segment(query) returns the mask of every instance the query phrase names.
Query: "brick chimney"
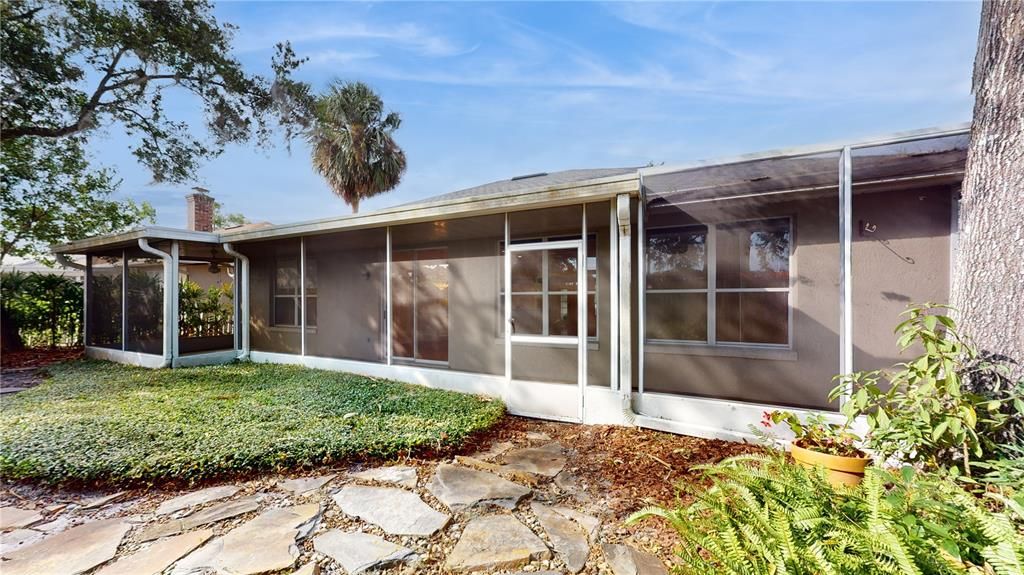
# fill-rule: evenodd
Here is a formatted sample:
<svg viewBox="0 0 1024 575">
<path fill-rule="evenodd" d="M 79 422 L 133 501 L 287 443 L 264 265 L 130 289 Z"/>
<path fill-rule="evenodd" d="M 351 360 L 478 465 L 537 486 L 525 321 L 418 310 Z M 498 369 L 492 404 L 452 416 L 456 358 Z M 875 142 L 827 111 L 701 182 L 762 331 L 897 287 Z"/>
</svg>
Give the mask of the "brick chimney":
<svg viewBox="0 0 1024 575">
<path fill-rule="evenodd" d="M 208 194 L 208 190 L 200 187 L 193 187 L 193 193 L 186 196 L 187 204 L 187 229 L 192 231 L 213 232 L 214 198 Z"/>
</svg>

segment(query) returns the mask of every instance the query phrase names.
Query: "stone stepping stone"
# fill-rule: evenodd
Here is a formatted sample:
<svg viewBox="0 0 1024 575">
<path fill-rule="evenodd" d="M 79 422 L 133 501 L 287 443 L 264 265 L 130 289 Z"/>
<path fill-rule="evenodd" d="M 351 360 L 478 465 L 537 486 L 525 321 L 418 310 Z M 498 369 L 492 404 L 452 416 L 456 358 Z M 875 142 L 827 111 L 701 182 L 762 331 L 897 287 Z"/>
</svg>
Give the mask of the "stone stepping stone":
<svg viewBox="0 0 1024 575">
<path fill-rule="evenodd" d="M 370 481 L 396 484 L 400 486 L 412 489 L 417 486 L 417 471 L 415 467 L 407 466 L 390 466 L 374 468 L 349 474 L 356 479 L 364 481 Z"/>
<path fill-rule="evenodd" d="M 334 529 L 326 532 L 313 539 L 314 550 L 330 557 L 339 563 L 349 575 L 356 575 L 368 571 L 417 562 L 420 557 L 412 550 L 392 543 L 378 536 L 366 533 L 356 532 L 347 533 Z"/>
<path fill-rule="evenodd" d="M 457 512 L 479 505 L 492 505 L 509 509 L 514 508 L 523 498 L 532 493 L 531 489 L 504 479 L 494 474 L 449 464 L 439 464 L 428 490 L 451 510 Z"/>
<path fill-rule="evenodd" d="M 158 575 L 173 563 L 205 542 L 213 535 L 213 531 L 209 529 L 204 529 L 169 538 L 156 543 L 131 555 L 123 557 L 99 570 L 95 575 Z"/>
<path fill-rule="evenodd" d="M 292 575 L 320 575 L 321 570 L 319 564 L 313 561 L 307 563 L 298 569 L 292 572 Z"/>
<path fill-rule="evenodd" d="M 551 437 L 547 433 L 530 431 L 525 434 L 526 439 L 532 441 L 550 441 Z"/>
<path fill-rule="evenodd" d="M 590 544 L 588 537 L 582 526 L 552 508 L 533 501 L 531 509 L 548 535 L 555 553 L 562 559 L 570 573 L 579 573 L 584 567 L 589 556 Z"/>
<path fill-rule="evenodd" d="M 626 545 L 618 544 L 603 544 L 602 549 L 606 559 L 614 575 L 668 575 L 668 571 L 662 561 L 654 555 Z"/>
<path fill-rule="evenodd" d="M 593 516 L 585 514 L 572 508 L 561 506 L 552 506 L 551 509 L 566 518 L 576 522 L 586 533 L 591 544 L 596 543 L 599 533 L 601 523 L 599 519 Z"/>
<path fill-rule="evenodd" d="M 239 486 L 225 485 L 223 486 L 216 486 L 183 495 L 164 502 L 157 508 L 156 515 L 160 516 L 170 514 L 214 501 L 233 496 L 241 490 Z"/>
<path fill-rule="evenodd" d="M 495 458 L 509 451 L 516 446 L 510 442 L 496 442 L 488 449 L 484 451 L 475 453 L 471 456 L 472 458 L 485 461 Z"/>
<path fill-rule="evenodd" d="M 2 575 L 77 574 L 85 572 L 113 558 L 130 525 L 120 519 L 115 518 L 87 523 L 46 538 L 38 543 L 17 549 L 4 557 L 10 560 L 3 562 Z"/>
<path fill-rule="evenodd" d="M 564 449 L 561 444 L 554 442 L 541 447 L 519 449 L 507 452 L 504 456 L 502 469 L 529 473 L 549 478 L 555 477 L 564 467 L 566 463 L 566 458 L 564 454 Z"/>
<path fill-rule="evenodd" d="M 259 506 L 259 496 L 254 495 L 218 504 L 189 515 L 181 519 L 172 520 L 166 523 L 155 523 L 146 527 L 137 537 L 140 542 L 148 541 L 180 533 L 208 524 L 220 521 L 257 510 Z"/>
<path fill-rule="evenodd" d="M 500 570 L 517 568 L 536 560 L 550 559 L 551 552 L 540 538 L 513 516 L 509 515 L 491 515 L 473 519 L 466 526 L 459 540 L 449 555 L 445 564 L 446 569 L 459 572 L 478 571 L 494 572 Z"/>
<path fill-rule="evenodd" d="M 334 500 L 344 513 L 377 525 L 387 533 L 393 535 L 409 535 L 428 538 L 446 525 L 451 517 L 433 509 L 414 493 L 396 488 L 347 485 L 334 495 Z"/>
<path fill-rule="evenodd" d="M 298 557 L 298 550 L 295 544 L 301 527 L 317 517 L 320 511 L 319 504 L 313 503 L 269 510 L 230 531 L 224 536 L 214 539 L 176 563 L 171 574 L 181 575 L 200 572 L 204 570 L 230 573 L 234 575 L 254 575 L 292 568 Z"/>
<path fill-rule="evenodd" d="M 116 501 L 127 495 L 127 491 L 121 491 L 109 495 L 95 498 L 88 501 L 82 505 L 81 509 L 86 510 L 95 509 Z"/>
<path fill-rule="evenodd" d="M 300 496 L 319 489 L 334 479 L 337 474 L 332 474 L 316 477 L 299 478 L 282 481 L 277 484 L 277 488 L 286 491 L 290 492 L 297 496 Z"/>
<path fill-rule="evenodd" d="M 39 541 L 47 535 L 45 533 L 31 529 L 18 529 L 0 534 L 0 556 L 4 556 L 24 546 L 28 546 Z"/>
<path fill-rule="evenodd" d="M 44 519 L 43 515 L 39 512 L 35 510 L 25 510 L 11 506 L 0 507 L 0 531 L 23 528 L 39 522 Z"/>
</svg>

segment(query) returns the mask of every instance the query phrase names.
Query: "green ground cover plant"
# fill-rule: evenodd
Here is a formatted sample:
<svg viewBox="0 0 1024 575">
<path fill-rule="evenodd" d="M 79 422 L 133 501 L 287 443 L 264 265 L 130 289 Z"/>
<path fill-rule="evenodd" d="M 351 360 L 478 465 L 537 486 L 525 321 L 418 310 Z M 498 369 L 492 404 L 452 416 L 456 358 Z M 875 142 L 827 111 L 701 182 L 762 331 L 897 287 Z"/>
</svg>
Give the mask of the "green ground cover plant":
<svg viewBox="0 0 1024 575">
<path fill-rule="evenodd" d="M 972 574 L 1018 575 L 1024 571 L 1024 538 L 1020 530 L 1024 509 L 1016 502 L 996 494 L 981 499 L 942 477 L 916 471 L 909 466 L 893 471 L 870 467 L 862 484 L 854 488 L 831 486 L 821 469 L 809 469 L 789 463 L 780 453 L 736 457 L 702 469 L 711 486 L 687 486 L 694 503 L 676 509 L 646 508 L 631 516 L 630 522 L 654 516 L 667 520 L 684 541 L 677 551 L 682 564 L 676 570 L 683 574 L 772 575 Z"/>
<path fill-rule="evenodd" d="M 707 482 L 680 486 L 693 502 L 674 508 L 647 507 L 630 518 L 630 523 L 654 516 L 668 521 L 680 536 L 678 572 L 688 574 L 741 574 L 846 575 L 901 574 L 1024 575 L 1024 455 L 1018 423 L 1024 411 L 1024 382 L 1009 380 L 999 363 L 982 356 L 959 334 L 944 305 L 925 304 L 910 307 L 895 330 L 901 352 L 912 351 L 916 356 L 887 370 L 856 373 L 842 377 L 829 399 L 849 398 L 841 407 L 847 424 L 834 427 L 815 417 L 801 419 L 789 412 L 765 412 L 765 425 L 786 423 L 798 438 L 828 447 L 864 446 L 875 455 L 875 466 L 868 468 L 862 483 L 854 487 L 830 485 L 821 468 L 809 469 L 790 463 L 783 452 L 737 458 L 701 468 Z M 867 426 L 864 439 L 848 434 L 861 418 Z"/>
<path fill-rule="evenodd" d="M 348 374 L 288 366 L 242 363 L 214 367 L 151 370 L 83 359 L 50 367 L 51 377 L 41 385 L 8 398 L 0 405 L 0 476 L 7 479 L 28 479 L 51 483 L 150 483 L 170 480 L 193 482 L 222 476 L 329 464 L 350 458 L 393 457 L 412 451 L 456 447 L 472 433 L 491 427 L 504 415 L 504 405 L 497 400 Z"/>
</svg>

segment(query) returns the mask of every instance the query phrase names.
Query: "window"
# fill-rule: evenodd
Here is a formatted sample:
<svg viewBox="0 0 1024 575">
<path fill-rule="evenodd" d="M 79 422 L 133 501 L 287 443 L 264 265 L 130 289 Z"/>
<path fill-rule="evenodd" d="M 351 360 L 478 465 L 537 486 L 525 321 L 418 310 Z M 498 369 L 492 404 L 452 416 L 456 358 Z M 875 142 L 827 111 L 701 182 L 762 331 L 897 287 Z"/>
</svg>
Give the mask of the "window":
<svg viewBox="0 0 1024 575">
<path fill-rule="evenodd" d="M 442 362 L 448 362 L 448 337 L 449 311 L 448 300 L 449 274 L 448 253 L 446 248 L 426 248 L 393 251 L 392 258 L 392 349 L 394 357 L 399 359 Z"/>
<path fill-rule="evenodd" d="M 512 314 L 516 321 L 516 334 L 551 336 L 576 336 L 578 328 L 577 317 L 577 250 L 573 248 L 517 252 L 513 253 L 511 286 Z M 597 300 L 597 236 L 592 234 L 587 237 L 587 334 L 589 339 L 596 339 L 598 331 Z M 499 318 L 504 318 L 505 283 L 500 282 L 498 308 Z M 512 241 L 514 243 L 529 243 L 543 241 L 557 241 L 577 238 L 554 237 Z M 503 336 L 504 319 L 499 319 L 499 336 Z M 504 242 L 499 242 L 499 256 L 504 257 Z"/>
<path fill-rule="evenodd" d="M 301 293 L 300 288 L 299 259 L 294 257 L 277 258 L 275 265 L 275 281 L 273 287 L 273 325 L 283 327 L 299 327 Z M 306 259 L 306 327 L 316 326 L 317 320 L 317 269 L 316 262 Z"/>
<path fill-rule="evenodd" d="M 646 310 L 648 339 L 712 344 L 789 345 L 789 304 L 790 288 L 791 222 L 789 217 L 719 224 L 693 225 L 650 229 L 647 235 Z"/>
</svg>

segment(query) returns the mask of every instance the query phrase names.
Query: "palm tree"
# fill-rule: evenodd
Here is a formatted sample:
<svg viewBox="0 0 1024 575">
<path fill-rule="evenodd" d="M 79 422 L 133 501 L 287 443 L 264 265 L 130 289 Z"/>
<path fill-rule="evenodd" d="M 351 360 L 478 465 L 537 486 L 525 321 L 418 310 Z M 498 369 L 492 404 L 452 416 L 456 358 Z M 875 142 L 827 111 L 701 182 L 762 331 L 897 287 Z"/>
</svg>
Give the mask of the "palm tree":
<svg viewBox="0 0 1024 575">
<path fill-rule="evenodd" d="M 382 100 L 370 87 L 361 82 L 344 83 L 335 81 L 316 102 L 316 121 L 306 136 L 311 146 L 313 167 L 324 177 L 334 193 L 343 199 L 356 214 L 361 200 L 393 189 L 399 182 L 406 168 L 405 155 L 391 135 L 400 125 L 400 115 L 393 112 L 384 115 Z"/>
</svg>

